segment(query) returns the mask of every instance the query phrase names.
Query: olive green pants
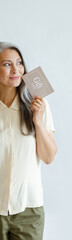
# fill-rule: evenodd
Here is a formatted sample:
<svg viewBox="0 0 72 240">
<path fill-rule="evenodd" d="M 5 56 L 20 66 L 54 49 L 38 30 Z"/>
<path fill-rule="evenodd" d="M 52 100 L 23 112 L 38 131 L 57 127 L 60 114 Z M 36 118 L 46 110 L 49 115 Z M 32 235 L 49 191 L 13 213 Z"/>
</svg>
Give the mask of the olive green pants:
<svg viewBox="0 0 72 240">
<path fill-rule="evenodd" d="M 6 216 L 4 216 L 0 215 L 0 240 L 43 240 L 44 221 L 45 216 L 44 211 L 44 207 L 42 206 L 40 207 L 30 208 L 26 208 L 25 211 L 22 212 L 17 214 Z"/>
</svg>

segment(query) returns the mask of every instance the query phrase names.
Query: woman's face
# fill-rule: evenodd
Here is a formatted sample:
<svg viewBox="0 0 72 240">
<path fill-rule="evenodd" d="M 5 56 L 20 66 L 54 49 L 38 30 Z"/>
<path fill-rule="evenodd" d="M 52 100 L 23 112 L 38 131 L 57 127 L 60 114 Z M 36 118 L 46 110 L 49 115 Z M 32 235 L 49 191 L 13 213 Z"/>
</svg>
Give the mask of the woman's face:
<svg viewBox="0 0 72 240">
<path fill-rule="evenodd" d="M 24 73 L 24 67 L 22 63 L 22 60 L 19 54 L 16 50 L 11 49 L 7 49 L 5 50 L 1 53 L 0 54 L 0 84 L 5 85 L 3 86 L 15 87 L 19 86 L 22 80 L 22 76 Z"/>
</svg>

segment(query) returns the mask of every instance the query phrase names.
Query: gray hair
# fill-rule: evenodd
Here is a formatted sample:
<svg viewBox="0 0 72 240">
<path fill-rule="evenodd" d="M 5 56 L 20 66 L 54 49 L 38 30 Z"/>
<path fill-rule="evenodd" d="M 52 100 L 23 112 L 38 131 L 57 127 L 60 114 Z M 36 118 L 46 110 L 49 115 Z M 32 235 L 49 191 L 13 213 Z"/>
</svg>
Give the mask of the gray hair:
<svg viewBox="0 0 72 240">
<path fill-rule="evenodd" d="M 30 106 L 31 104 L 31 102 L 33 99 L 25 83 L 24 82 L 23 80 L 20 85 L 17 88 L 16 86 L 19 98 L 20 106 L 20 130 L 22 134 L 26 136 L 27 135 L 35 135 L 35 126 L 32 119 L 33 119 L 33 113 Z M 26 65 L 22 54 L 21 51 L 17 45 L 7 42 L 0 42 L 0 53 L 1 53 L 6 49 L 12 49 L 16 50 L 19 54 L 22 60 L 22 63 L 24 67 L 24 74 L 27 73 Z M 23 130 L 24 122 L 28 131 L 28 134 L 25 134 Z"/>
</svg>

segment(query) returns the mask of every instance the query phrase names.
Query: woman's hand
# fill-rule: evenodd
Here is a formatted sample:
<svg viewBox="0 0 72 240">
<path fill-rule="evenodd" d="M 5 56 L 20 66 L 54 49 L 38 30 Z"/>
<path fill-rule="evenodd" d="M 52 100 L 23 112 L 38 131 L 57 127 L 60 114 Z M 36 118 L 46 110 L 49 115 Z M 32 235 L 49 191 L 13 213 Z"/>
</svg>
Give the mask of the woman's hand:
<svg viewBox="0 0 72 240">
<path fill-rule="evenodd" d="M 46 105 L 44 99 L 42 97 L 36 96 L 35 96 L 33 101 L 32 99 L 31 105 L 31 109 L 33 112 L 33 120 L 34 124 L 38 124 L 42 123 L 42 120 L 43 114 L 45 110 Z"/>
</svg>

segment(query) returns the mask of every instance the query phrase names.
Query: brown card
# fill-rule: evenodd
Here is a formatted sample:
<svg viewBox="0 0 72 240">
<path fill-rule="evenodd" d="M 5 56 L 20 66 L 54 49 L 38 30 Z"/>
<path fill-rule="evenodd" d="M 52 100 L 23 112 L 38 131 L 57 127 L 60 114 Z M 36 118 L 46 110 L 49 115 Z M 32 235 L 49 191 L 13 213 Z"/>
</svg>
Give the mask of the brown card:
<svg viewBox="0 0 72 240">
<path fill-rule="evenodd" d="M 46 96 L 52 93 L 53 91 L 54 93 L 54 90 L 47 78 L 44 73 L 41 67 L 40 66 L 27 73 L 22 76 L 22 78 L 27 86 L 32 96 L 32 97 L 37 96 L 45 97 Z"/>
</svg>

